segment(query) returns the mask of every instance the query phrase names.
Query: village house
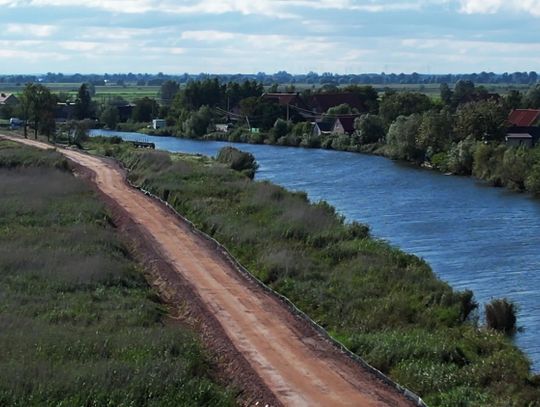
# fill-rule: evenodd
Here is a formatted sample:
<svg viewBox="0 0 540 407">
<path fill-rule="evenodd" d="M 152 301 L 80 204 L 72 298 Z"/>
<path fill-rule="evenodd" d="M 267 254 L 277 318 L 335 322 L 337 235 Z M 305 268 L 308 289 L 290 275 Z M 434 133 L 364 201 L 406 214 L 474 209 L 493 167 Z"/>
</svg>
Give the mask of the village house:
<svg viewBox="0 0 540 407">
<path fill-rule="evenodd" d="M 152 129 L 157 130 L 164 128 L 167 126 L 166 120 L 164 119 L 153 119 L 152 122 Z"/>
<path fill-rule="evenodd" d="M 313 127 L 312 134 L 315 136 L 327 135 L 332 134 L 342 135 L 347 134 L 351 135 L 354 131 L 354 117 L 350 117 L 339 117 L 334 119 L 328 120 L 328 119 L 320 121 L 313 123 Z"/>
<path fill-rule="evenodd" d="M 0 93 L 0 105 L 4 105 L 13 106 L 19 103 L 18 99 L 14 94 L 8 93 L 2 93 L 4 92 Z"/>
<path fill-rule="evenodd" d="M 520 146 L 531 147 L 535 146 L 540 138 L 540 110 L 536 109 L 514 109 L 510 114 L 508 118 L 508 125 L 506 137 L 505 139 L 508 146 Z"/>
</svg>

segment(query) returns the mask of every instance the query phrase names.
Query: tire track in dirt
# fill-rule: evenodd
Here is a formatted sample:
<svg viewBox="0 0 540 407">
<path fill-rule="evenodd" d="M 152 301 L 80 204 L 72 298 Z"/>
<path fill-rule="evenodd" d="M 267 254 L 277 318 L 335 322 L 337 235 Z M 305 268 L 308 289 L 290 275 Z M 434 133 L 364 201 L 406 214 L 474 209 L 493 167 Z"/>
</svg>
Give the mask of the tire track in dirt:
<svg viewBox="0 0 540 407">
<path fill-rule="evenodd" d="M 294 317 L 284 304 L 238 274 L 234 267 L 197 235 L 190 231 L 186 224 L 162 204 L 128 185 L 123 172 L 118 166 L 104 159 L 68 149 L 58 149 L 65 157 L 95 173 L 93 180 L 99 190 L 122 208 L 146 235 L 153 239 L 153 245 L 167 263 L 189 283 L 221 326 L 232 343 L 283 406 L 410 406 L 415 405 L 397 391 L 348 359 L 304 322 Z M 47 144 L 30 140 L 7 137 L 12 140 L 41 148 L 52 148 Z"/>
</svg>

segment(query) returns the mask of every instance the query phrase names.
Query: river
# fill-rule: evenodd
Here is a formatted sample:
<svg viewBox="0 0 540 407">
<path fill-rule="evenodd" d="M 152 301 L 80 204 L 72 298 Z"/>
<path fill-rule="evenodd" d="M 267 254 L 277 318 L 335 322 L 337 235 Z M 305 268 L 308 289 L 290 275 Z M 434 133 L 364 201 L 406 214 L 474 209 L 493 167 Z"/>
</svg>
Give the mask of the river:
<svg viewBox="0 0 540 407">
<path fill-rule="evenodd" d="M 198 141 L 168 137 L 154 137 L 136 133 L 119 133 L 93 130 L 92 134 L 117 135 L 127 140 L 142 140 L 156 143 L 156 148 L 176 152 L 196 153 L 215 156 L 221 147 L 231 145 L 254 154 L 260 166 L 255 178 L 268 180 L 292 190 L 306 191 L 312 201 L 326 200 L 349 220 L 355 220 L 369 225 L 373 235 L 425 259 L 441 279 L 446 281 L 458 290 L 471 289 L 481 306 L 493 298 L 509 297 L 519 305 L 518 324 L 524 330 L 516 335 L 515 343 L 532 358 L 534 371 L 540 371 L 540 232 L 540 201 L 529 196 L 487 186 L 471 178 L 450 176 L 394 162 L 381 157 L 328 150 Z"/>
</svg>

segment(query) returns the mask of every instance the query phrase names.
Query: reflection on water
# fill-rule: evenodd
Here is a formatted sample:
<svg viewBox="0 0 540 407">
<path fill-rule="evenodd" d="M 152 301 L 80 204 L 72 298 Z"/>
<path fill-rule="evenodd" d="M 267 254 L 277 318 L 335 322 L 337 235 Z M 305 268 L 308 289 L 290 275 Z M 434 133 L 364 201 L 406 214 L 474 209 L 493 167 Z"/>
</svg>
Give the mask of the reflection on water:
<svg viewBox="0 0 540 407">
<path fill-rule="evenodd" d="M 150 137 L 135 133 L 107 133 L 121 136 L 125 139 L 147 140 L 155 143 L 158 149 L 213 155 L 224 145 L 232 145 L 254 154 L 260 165 L 256 178 L 269 180 L 290 189 L 306 191 L 311 200 L 327 200 L 350 220 L 356 220 L 370 225 L 373 234 L 427 260 L 439 276 L 457 289 L 471 288 L 481 304 L 493 298 L 509 297 L 519 305 L 518 324 L 526 330 L 517 335 L 516 342 L 532 358 L 536 371 L 540 368 L 540 307 L 540 202 L 527 196 L 485 186 L 469 178 L 448 176 L 399 164 L 380 157 L 341 152 L 217 142 L 204 142 L 166 137 Z"/>
</svg>

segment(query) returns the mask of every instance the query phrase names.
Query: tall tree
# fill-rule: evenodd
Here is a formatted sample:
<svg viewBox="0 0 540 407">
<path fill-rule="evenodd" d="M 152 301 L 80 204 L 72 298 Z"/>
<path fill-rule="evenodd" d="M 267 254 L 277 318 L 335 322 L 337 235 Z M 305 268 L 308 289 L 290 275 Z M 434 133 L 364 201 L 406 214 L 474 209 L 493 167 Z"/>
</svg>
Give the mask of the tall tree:
<svg viewBox="0 0 540 407">
<path fill-rule="evenodd" d="M 92 113 L 92 96 L 87 84 L 82 84 L 79 89 L 76 100 L 75 105 L 75 116 L 78 120 L 82 120 L 91 117 Z"/>
<path fill-rule="evenodd" d="M 179 84 L 176 81 L 168 80 L 161 85 L 160 91 L 160 95 L 161 103 L 166 106 L 170 106 L 177 93 L 178 93 L 180 88 Z"/>
<path fill-rule="evenodd" d="M 56 96 L 52 94 L 48 88 L 40 84 L 29 83 L 25 87 L 21 96 L 21 114 L 24 120 L 33 122 L 34 134 L 35 140 L 39 131 L 44 134 L 49 138 L 53 134 L 55 127 L 54 114 L 57 101 Z M 27 126 L 25 123 L 24 134 L 27 138 Z"/>
</svg>

